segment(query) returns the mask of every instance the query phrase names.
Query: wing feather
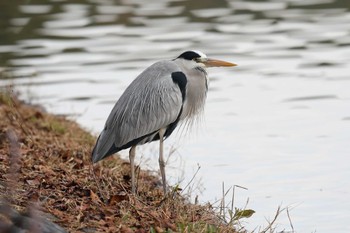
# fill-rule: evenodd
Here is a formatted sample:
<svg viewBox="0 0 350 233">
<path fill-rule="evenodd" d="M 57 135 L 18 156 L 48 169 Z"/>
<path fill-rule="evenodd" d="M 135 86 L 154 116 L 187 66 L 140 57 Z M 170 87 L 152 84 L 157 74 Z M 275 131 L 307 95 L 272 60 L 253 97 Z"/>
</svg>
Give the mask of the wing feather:
<svg viewBox="0 0 350 233">
<path fill-rule="evenodd" d="M 148 68 L 135 79 L 127 88 L 113 108 L 106 122 L 105 127 L 100 135 L 95 147 L 93 154 L 93 161 L 96 162 L 107 156 L 118 151 L 132 141 L 158 131 L 160 129 L 165 128 L 170 124 L 176 121 L 181 111 L 182 105 L 182 95 L 179 86 L 175 84 L 171 77 L 171 73 L 181 71 L 173 61 L 163 61 L 154 64 Z"/>
</svg>

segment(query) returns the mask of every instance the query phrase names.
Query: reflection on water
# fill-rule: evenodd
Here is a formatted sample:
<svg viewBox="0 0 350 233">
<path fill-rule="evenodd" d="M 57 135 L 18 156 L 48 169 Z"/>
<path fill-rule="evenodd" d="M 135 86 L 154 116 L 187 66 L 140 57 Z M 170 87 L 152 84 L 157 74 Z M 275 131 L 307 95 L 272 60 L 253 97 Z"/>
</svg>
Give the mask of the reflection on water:
<svg viewBox="0 0 350 233">
<path fill-rule="evenodd" d="M 244 206 L 246 198 L 250 198 L 249 207 L 255 209 L 257 214 L 249 220 L 250 228 L 264 224 L 264 216 L 272 216 L 279 204 L 296 206 L 291 212 L 294 227 L 303 232 L 348 232 L 350 180 L 349 157 L 350 127 L 349 123 L 350 113 L 350 3 L 346 0 L 322 0 L 240 1 L 232 0 L 208 1 L 187 1 L 169 0 L 165 1 L 125 0 L 46 1 L 42 0 L 28 1 L 15 0 L 0 2 L 0 86 L 14 84 L 24 97 L 43 105 L 52 112 L 70 115 L 85 127 L 96 133 L 100 131 L 113 104 L 125 88 L 138 73 L 156 60 L 173 58 L 186 49 L 198 49 L 212 56 L 240 64 L 236 69 L 210 69 L 211 82 L 204 123 L 194 136 L 187 135 L 185 141 L 181 132 L 167 141 L 168 149 L 173 146 L 179 149 L 169 164 L 173 185 L 183 172 L 175 167 L 185 168 L 185 183 L 190 179 L 198 162 L 202 168 L 200 172 L 202 185 L 206 188 L 202 196 L 202 200 L 213 200 L 220 195 L 222 181 L 228 186 L 235 184 L 247 187 L 248 191 L 236 191 L 236 206 Z M 143 160 L 157 158 L 153 145 L 143 147 Z M 289 229 L 288 219 L 285 215 L 280 220 L 280 229 Z M 150 162 L 153 169 L 158 167 Z"/>
</svg>

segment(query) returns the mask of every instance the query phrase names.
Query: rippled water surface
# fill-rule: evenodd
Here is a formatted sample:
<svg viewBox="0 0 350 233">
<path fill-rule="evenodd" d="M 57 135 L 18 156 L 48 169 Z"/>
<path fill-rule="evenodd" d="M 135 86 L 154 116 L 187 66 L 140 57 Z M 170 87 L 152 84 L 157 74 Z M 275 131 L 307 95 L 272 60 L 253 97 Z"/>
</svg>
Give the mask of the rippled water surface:
<svg viewBox="0 0 350 233">
<path fill-rule="evenodd" d="M 100 131 L 113 105 L 128 84 L 146 67 L 158 60 L 175 58 L 182 50 L 199 49 L 209 56 L 240 64 L 234 68 L 214 68 L 209 70 L 211 81 L 204 118 L 199 127 L 187 133 L 180 130 L 166 142 L 168 152 L 174 147 L 177 151 L 169 157 L 168 167 L 171 186 L 183 179 L 183 187 L 191 178 L 199 164 L 201 168 L 194 182 L 194 194 L 201 193 L 200 200 L 213 201 L 221 197 L 223 181 L 227 189 L 233 185 L 241 185 L 249 190 L 236 189 L 235 205 L 242 208 L 249 197 L 248 207 L 254 209 L 257 213 L 244 224 L 252 231 L 257 226 L 266 225 L 265 217 L 271 219 L 278 206 L 292 206 L 290 213 L 294 229 L 298 232 L 349 232 L 350 204 L 350 2 L 346 0 L 298 0 L 242 1 L 230 0 L 204 1 L 97 0 L 77 1 L 71 0 L 0 1 L 0 86 L 14 85 L 24 98 L 43 105 L 51 112 L 68 115 L 96 134 Z M 144 167 L 157 170 L 157 143 L 138 148 L 138 162 L 145 163 Z M 277 230 L 292 230 L 287 215 L 282 213 Z"/>
</svg>

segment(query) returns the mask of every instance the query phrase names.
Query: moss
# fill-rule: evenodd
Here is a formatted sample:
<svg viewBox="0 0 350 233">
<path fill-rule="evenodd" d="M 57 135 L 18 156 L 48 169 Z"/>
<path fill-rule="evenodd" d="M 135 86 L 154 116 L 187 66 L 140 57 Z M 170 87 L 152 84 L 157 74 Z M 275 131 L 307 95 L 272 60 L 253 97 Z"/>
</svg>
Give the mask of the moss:
<svg viewBox="0 0 350 233">
<path fill-rule="evenodd" d="M 66 130 L 65 126 L 58 121 L 52 120 L 54 121 L 47 122 L 46 126 L 47 128 L 55 133 L 60 134 L 65 134 L 66 132 Z"/>
<path fill-rule="evenodd" d="M 11 92 L 9 92 L 6 90 L 1 90 L 0 88 L 0 104 L 3 104 L 8 106 L 12 105 L 12 97 L 10 93 Z"/>
</svg>

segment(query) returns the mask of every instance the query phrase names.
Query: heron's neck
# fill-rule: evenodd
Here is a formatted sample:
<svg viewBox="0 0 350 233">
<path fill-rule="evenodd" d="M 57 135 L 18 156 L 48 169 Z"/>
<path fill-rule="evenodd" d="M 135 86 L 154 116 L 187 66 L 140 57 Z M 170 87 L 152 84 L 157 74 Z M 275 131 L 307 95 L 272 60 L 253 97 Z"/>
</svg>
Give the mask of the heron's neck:
<svg viewBox="0 0 350 233">
<path fill-rule="evenodd" d="M 204 108 L 205 101 L 208 88 L 208 81 L 207 74 L 205 69 L 201 67 L 197 67 L 184 72 L 187 78 L 186 97 L 183 108 L 183 113 L 181 119 L 190 118 L 202 112 Z"/>
</svg>

